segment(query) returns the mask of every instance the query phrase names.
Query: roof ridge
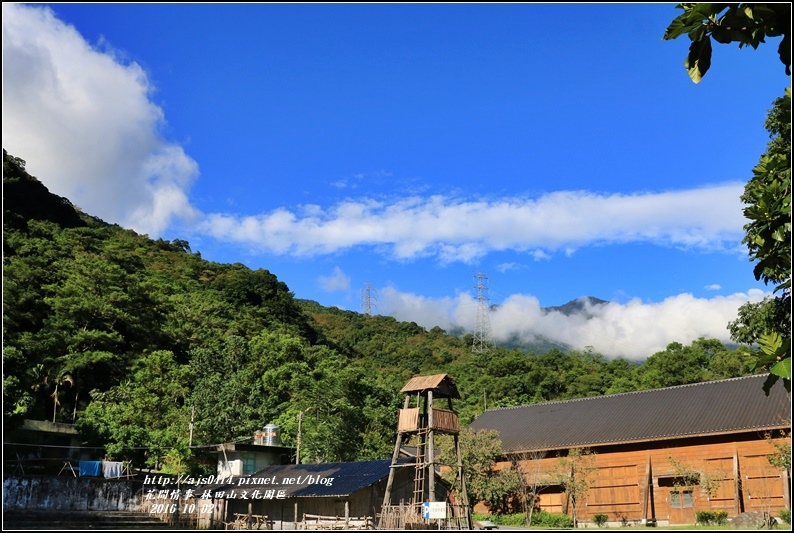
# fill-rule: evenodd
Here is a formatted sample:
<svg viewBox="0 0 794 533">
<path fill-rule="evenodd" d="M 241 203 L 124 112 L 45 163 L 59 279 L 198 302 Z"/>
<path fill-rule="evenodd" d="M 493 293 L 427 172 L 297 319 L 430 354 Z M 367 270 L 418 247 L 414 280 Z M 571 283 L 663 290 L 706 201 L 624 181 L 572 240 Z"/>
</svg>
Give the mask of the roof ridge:
<svg viewBox="0 0 794 533">
<path fill-rule="evenodd" d="M 492 408 L 484 412 L 524 408 L 542 405 L 550 405 L 602 399 L 603 398 L 613 398 L 619 396 L 633 395 L 681 388 L 701 386 L 718 383 L 763 377 L 766 375 L 763 374 L 756 374 L 748 376 L 742 376 L 717 380 L 712 380 L 686 384 L 642 390 L 592 396 L 562 400 L 557 400 L 512 406 Z"/>
</svg>

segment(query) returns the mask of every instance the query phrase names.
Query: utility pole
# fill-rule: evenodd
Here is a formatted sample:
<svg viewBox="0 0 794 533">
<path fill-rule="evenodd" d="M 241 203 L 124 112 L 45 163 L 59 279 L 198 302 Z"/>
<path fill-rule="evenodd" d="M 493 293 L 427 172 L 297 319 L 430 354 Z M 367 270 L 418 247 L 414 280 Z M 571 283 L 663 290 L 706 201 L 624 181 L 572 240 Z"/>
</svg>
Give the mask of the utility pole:
<svg viewBox="0 0 794 533">
<path fill-rule="evenodd" d="M 486 294 L 488 288 L 484 281 L 488 279 L 485 274 L 480 272 L 475 275 L 478 284 L 474 287 L 478 290 L 477 298 L 478 302 L 477 316 L 473 340 L 472 352 L 477 353 L 483 353 L 490 350 L 493 343 L 489 313 L 489 307 L 488 303 L 489 299 Z"/>
<path fill-rule="evenodd" d="M 296 451 L 296 464 L 300 464 L 300 448 L 301 442 L 302 422 L 303 410 L 299 411 L 298 420 L 297 444 Z"/>
<path fill-rule="evenodd" d="M 373 316 L 373 307 L 377 312 L 378 308 L 377 290 L 372 288 L 372 282 L 365 282 L 365 287 L 361 291 L 361 302 L 362 312 L 368 316 Z"/>
<path fill-rule="evenodd" d="M 195 406 L 191 406 L 191 418 L 189 426 L 189 447 L 193 446 L 192 445 L 193 434 L 194 422 Z"/>
</svg>

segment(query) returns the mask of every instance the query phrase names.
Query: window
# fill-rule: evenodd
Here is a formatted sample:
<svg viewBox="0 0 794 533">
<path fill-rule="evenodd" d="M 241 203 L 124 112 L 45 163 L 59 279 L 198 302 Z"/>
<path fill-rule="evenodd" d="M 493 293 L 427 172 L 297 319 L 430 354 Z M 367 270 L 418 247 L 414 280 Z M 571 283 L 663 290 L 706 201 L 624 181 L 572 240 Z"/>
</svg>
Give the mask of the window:
<svg viewBox="0 0 794 533">
<path fill-rule="evenodd" d="M 243 453 L 242 456 L 243 468 L 242 475 L 248 475 L 256 473 L 256 464 L 255 455 L 252 453 Z"/>
<path fill-rule="evenodd" d="M 670 492 L 670 508 L 690 508 L 694 507 L 694 501 L 692 491 L 685 490 L 680 492 L 678 490 L 674 490 Z"/>
</svg>

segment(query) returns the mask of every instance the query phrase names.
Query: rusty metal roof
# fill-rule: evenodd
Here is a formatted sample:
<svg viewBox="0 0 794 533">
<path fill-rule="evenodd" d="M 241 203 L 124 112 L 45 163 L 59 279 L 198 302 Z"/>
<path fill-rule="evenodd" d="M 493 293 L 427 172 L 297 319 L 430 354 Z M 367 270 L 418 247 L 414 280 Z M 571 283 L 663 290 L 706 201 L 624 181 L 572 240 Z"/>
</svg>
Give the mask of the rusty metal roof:
<svg viewBox="0 0 794 533">
<path fill-rule="evenodd" d="M 767 375 L 751 376 L 665 388 L 570 400 L 488 410 L 475 420 L 469 427 L 476 430 L 498 430 L 504 452 L 546 450 L 660 440 L 697 436 L 768 430 L 791 426 L 791 400 L 782 383 L 777 383 L 767 397 L 761 389 Z"/>
<path fill-rule="evenodd" d="M 429 376 L 415 376 L 402 388 L 400 392 L 420 392 L 428 390 L 432 390 L 435 397 L 443 398 L 447 397 L 456 399 L 460 398 L 455 382 L 448 374 L 437 374 Z"/>
</svg>

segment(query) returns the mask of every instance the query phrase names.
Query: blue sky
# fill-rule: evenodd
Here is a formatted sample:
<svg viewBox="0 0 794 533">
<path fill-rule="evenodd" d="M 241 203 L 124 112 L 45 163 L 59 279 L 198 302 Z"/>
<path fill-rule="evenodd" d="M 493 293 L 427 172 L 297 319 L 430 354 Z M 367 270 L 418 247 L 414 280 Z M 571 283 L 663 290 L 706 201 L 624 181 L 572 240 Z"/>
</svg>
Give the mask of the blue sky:
<svg viewBox="0 0 794 533">
<path fill-rule="evenodd" d="M 98 217 L 155 237 L 186 239 L 206 259 L 269 269 L 299 297 L 359 312 L 365 282 L 377 291 L 377 311 L 426 326 L 473 328 L 476 318 L 476 272 L 485 273 L 490 301 L 501 305 L 490 317 L 495 338 L 540 335 L 572 346 L 640 360 L 676 341 L 687 344 L 701 335 L 729 341 L 726 326 L 742 303 L 759 300 L 770 289 L 754 279 L 744 246 L 740 194 L 769 138 L 762 125 L 768 108 L 791 82 L 776 54 L 777 39 L 754 49 L 717 44 L 711 69 L 699 85 L 692 84 L 683 67 L 689 40 L 662 41 L 663 30 L 680 11 L 670 4 L 3 4 L 3 146 L 53 191 Z M 591 295 L 611 302 L 589 320 L 542 314 L 539 309 Z"/>
</svg>

